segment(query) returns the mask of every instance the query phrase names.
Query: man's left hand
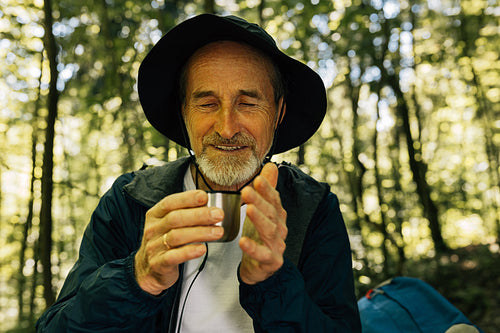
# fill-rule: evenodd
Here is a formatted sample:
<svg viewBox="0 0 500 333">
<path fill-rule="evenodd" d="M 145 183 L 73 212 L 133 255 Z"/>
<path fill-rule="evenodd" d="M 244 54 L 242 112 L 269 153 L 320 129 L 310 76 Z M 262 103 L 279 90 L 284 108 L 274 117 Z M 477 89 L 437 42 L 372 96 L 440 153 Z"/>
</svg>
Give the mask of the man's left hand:
<svg viewBox="0 0 500 333">
<path fill-rule="evenodd" d="M 247 284 L 255 284 L 268 278 L 283 266 L 283 254 L 286 247 L 285 240 L 287 235 L 286 218 L 287 214 L 281 204 L 280 196 L 276 188 L 278 177 L 278 170 L 276 165 L 272 163 L 268 163 L 263 168 L 260 174 L 254 181 L 252 186 L 245 187 L 241 192 L 243 201 L 248 205 L 246 214 L 256 232 L 250 236 L 244 235 L 240 240 L 239 245 L 243 252 L 242 261 L 240 267 L 240 277 L 243 282 Z"/>
</svg>

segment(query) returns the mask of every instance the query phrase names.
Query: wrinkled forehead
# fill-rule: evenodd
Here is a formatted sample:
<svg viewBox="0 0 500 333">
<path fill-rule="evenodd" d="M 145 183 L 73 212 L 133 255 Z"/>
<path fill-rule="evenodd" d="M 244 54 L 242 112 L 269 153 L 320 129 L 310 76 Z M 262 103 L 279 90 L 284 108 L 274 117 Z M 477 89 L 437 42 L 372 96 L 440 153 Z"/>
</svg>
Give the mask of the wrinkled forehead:
<svg viewBox="0 0 500 333">
<path fill-rule="evenodd" d="M 268 73 L 272 73 L 273 69 L 273 63 L 270 57 L 260 50 L 250 45 L 243 42 L 226 40 L 222 40 L 209 43 L 196 50 L 186 63 L 186 68 L 191 68 L 192 64 L 200 61 L 213 60 L 220 58 L 224 61 L 233 57 L 239 57 L 253 61 L 262 66 Z"/>
</svg>

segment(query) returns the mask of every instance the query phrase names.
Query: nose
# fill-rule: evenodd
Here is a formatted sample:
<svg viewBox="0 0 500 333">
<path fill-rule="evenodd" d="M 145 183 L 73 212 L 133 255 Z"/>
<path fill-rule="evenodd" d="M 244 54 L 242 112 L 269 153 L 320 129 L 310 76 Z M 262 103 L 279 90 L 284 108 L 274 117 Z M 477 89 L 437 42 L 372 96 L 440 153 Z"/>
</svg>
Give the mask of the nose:
<svg viewBox="0 0 500 333">
<path fill-rule="evenodd" d="M 217 114 L 217 118 L 216 122 L 214 126 L 214 130 L 222 137 L 228 139 L 233 138 L 235 134 L 237 134 L 239 130 L 239 125 L 237 113 L 231 105 L 222 105 Z"/>
</svg>

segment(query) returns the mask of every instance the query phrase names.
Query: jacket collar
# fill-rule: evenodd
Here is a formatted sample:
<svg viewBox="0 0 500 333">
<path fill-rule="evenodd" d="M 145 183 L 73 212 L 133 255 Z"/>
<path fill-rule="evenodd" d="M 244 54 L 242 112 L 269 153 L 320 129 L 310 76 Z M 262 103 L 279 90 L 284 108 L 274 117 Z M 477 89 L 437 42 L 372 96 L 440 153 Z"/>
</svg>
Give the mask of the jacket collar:
<svg viewBox="0 0 500 333">
<path fill-rule="evenodd" d="M 128 184 L 124 186 L 124 191 L 128 193 L 132 198 L 149 208 L 153 206 L 166 196 L 173 193 L 180 192 L 183 190 L 183 182 L 185 173 L 191 161 L 189 157 L 182 157 L 175 161 L 169 162 L 162 166 L 149 168 L 147 169 L 134 172 L 134 179 Z"/>
</svg>

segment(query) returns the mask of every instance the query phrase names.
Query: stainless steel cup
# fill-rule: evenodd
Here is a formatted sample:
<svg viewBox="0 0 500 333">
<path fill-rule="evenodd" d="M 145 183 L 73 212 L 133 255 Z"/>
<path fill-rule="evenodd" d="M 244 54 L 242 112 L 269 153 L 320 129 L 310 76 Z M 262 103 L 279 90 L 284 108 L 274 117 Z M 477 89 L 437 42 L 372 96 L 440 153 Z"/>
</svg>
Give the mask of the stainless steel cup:
<svg viewBox="0 0 500 333">
<path fill-rule="evenodd" d="M 216 242 L 229 242 L 235 239 L 239 232 L 240 224 L 241 192 L 208 192 L 208 207 L 216 207 L 221 208 L 224 212 L 224 217 L 223 221 L 216 224 L 224 228 L 224 235 Z"/>
</svg>

